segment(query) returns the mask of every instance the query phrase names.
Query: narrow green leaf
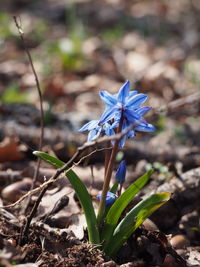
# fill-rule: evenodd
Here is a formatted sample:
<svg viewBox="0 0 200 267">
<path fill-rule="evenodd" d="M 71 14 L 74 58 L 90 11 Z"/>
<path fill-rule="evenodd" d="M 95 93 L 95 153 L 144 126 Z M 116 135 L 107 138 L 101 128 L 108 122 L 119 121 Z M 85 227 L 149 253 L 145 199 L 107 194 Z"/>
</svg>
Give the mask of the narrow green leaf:
<svg viewBox="0 0 200 267">
<path fill-rule="evenodd" d="M 65 172 L 65 174 L 70 182 L 76 193 L 81 205 L 85 215 L 86 219 L 89 238 L 89 242 L 96 244 L 100 243 L 99 233 L 98 230 L 96 217 L 93 206 L 91 198 L 84 184 L 72 169 L 71 169 Z M 38 151 L 34 151 L 33 154 L 49 163 L 50 164 L 55 167 L 58 168 L 62 167 L 65 163 L 58 159 L 46 153 Z"/>
<path fill-rule="evenodd" d="M 154 170 L 150 170 L 141 177 L 139 178 L 126 189 L 126 190 L 114 203 L 109 210 L 106 217 L 104 226 L 102 232 L 101 240 L 106 244 L 112 236 L 113 233 L 116 226 L 121 215 L 124 210 L 134 197 L 144 186 L 147 183 L 151 176 Z"/>
<path fill-rule="evenodd" d="M 75 171 L 69 170 L 66 174 L 67 177 L 75 191 L 80 202 L 82 209 L 83 209 L 87 224 L 87 226 L 89 238 L 90 243 L 96 244 L 100 243 L 100 241 L 97 223 L 96 217 L 93 206 L 92 202 L 91 197 L 88 192 L 84 184 L 74 172 Z"/>
<path fill-rule="evenodd" d="M 147 218 L 155 211 L 161 206 L 169 200 L 171 195 L 169 192 L 161 192 L 163 193 L 159 193 L 151 195 L 147 198 L 138 203 L 126 216 L 118 225 L 115 230 L 112 239 L 107 244 L 104 248 L 104 252 L 108 255 L 110 256 L 114 256 L 123 244 L 130 236 L 144 221 Z"/>
<path fill-rule="evenodd" d="M 42 159 L 51 165 L 57 168 L 62 168 L 60 167 L 64 166 L 65 163 L 57 158 L 53 156 L 43 152 L 39 151 L 34 151 L 33 154 L 38 157 Z"/>
</svg>

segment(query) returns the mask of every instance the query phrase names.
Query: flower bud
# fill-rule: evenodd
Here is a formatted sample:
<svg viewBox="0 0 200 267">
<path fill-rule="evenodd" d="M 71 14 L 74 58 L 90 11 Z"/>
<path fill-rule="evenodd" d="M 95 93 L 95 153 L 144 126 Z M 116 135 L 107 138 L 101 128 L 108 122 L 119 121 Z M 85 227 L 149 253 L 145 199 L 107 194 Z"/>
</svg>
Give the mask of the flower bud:
<svg viewBox="0 0 200 267">
<path fill-rule="evenodd" d="M 120 184 L 123 184 L 125 180 L 126 172 L 126 163 L 124 159 L 120 164 L 117 170 L 115 178 Z"/>
<path fill-rule="evenodd" d="M 112 205 L 115 201 L 117 199 L 117 195 L 113 193 L 108 191 L 107 193 L 106 200 L 105 204 L 107 207 Z M 99 192 L 98 196 L 97 194 L 97 199 L 100 200 L 101 199 L 102 191 L 100 192 Z"/>
</svg>

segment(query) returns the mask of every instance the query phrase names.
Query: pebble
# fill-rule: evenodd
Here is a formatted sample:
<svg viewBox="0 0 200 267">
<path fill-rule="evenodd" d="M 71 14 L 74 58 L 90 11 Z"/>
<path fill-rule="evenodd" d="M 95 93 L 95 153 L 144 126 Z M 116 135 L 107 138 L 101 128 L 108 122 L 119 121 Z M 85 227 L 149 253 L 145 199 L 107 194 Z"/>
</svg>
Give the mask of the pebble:
<svg viewBox="0 0 200 267">
<path fill-rule="evenodd" d="M 189 242 L 190 243 L 188 239 L 183 235 L 176 235 L 172 237 L 170 241 L 170 243 L 172 246 L 173 247 L 176 249 L 181 249 L 186 247 L 189 246 Z"/>
<path fill-rule="evenodd" d="M 111 261 L 106 262 L 101 264 L 102 267 L 116 267 L 117 266 L 115 262 L 111 260 Z"/>
<path fill-rule="evenodd" d="M 0 192 L 2 188 L 6 186 L 10 183 L 14 181 L 17 181 L 21 179 L 21 172 L 19 171 L 14 171 L 10 169 L 9 169 L 5 171 L 0 171 Z"/>
<path fill-rule="evenodd" d="M 17 201 L 21 196 L 28 192 L 28 190 L 30 190 L 32 183 L 32 179 L 30 178 L 24 178 L 23 180 L 13 183 L 7 186 L 2 190 L 1 194 L 2 198 L 12 203 L 13 202 Z"/>
<path fill-rule="evenodd" d="M 159 230 L 155 223 L 148 218 L 143 222 L 143 226 L 144 226 L 146 230 L 151 231 L 158 231 Z"/>
<path fill-rule="evenodd" d="M 120 265 L 120 267 L 142 267 L 146 266 L 143 261 L 144 260 L 135 260 L 132 262 L 130 262 Z"/>
</svg>

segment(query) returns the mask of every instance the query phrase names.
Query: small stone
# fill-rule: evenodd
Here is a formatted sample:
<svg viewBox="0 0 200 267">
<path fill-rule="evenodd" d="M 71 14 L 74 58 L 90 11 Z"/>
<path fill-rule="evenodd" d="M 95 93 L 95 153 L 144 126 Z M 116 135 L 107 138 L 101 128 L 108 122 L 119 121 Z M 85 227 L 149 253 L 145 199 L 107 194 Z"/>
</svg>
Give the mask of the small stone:
<svg viewBox="0 0 200 267">
<path fill-rule="evenodd" d="M 171 245 L 176 249 L 181 249 L 185 247 L 189 246 L 189 240 L 183 235 L 175 235 L 170 241 Z"/>
<path fill-rule="evenodd" d="M 118 265 L 113 261 L 107 261 L 109 262 L 102 263 L 101 266 L 104 267 L 115 267 Z"/>
<path fill-rule="evenodd" d="M 30 190 L 32 183 L 32 179 L 30 178 L 24 178 L 22 181 L 16 182 L 9 185 L 2 190 L 1 194 L 2 198 L 10 202 L 14 202 L 18 200 L 19 198 Z"/>
<path fill-rule="evenodd" d="M 138 260 L 140 259 L 136 260 L 132 261 L 134 262 L 130 262 L 120 265 L 120 267 L 142 267 L 146 266 L 143 260 Z"/>
<path fill-rule="evenodd" d="M 155 223 L 148 218 L 143 222 L 143 226 L 144 226 L 146 230 L 151 231 L 158 231 L 159 230 Z"/>
</svg>

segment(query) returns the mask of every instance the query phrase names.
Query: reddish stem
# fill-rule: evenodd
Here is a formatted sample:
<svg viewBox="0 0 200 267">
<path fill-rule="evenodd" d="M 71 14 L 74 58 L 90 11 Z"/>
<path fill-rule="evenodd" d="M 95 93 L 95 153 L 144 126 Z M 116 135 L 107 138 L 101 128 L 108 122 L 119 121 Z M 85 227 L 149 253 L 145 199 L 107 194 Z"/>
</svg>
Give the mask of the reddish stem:
<svg viewBox="0 0 200 267">
<path fill-rule="evenodd" d="M 105 202 L 107 193 L 109 189 L 109 186 L 113 169 L 113 167 L 117 152 L 118 152 L 118 147 L 120 140 L 116 140 L 113 147 L 110 158 L 107 168 L 106 175 L 104 181 L 101 198 L 99 206 L 98 214 L 97 219 L 99 225 L 99 227 L 102 223 L 105 207 Z M 117 134 L 121 132 L 122 129 L 123 117 L 122 115 L 120 121 L 118 128 L 117 129 Z"/>
</svg>

